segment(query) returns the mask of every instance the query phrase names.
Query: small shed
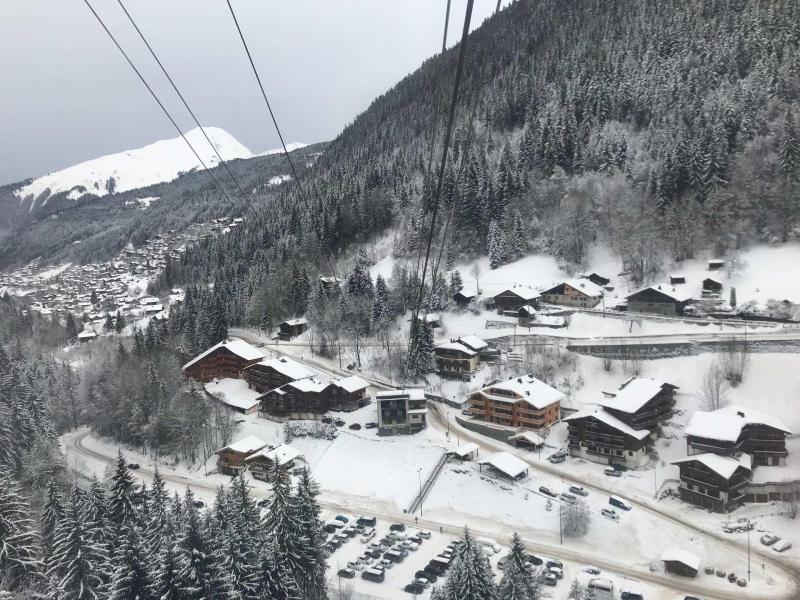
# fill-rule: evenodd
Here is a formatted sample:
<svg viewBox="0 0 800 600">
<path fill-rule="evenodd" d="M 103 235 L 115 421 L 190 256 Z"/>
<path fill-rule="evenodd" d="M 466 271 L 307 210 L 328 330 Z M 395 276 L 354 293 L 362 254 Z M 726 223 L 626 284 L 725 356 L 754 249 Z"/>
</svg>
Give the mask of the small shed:
<svg viewBox="0 0 800 600">
<path fill-rule="evenodd" d="M 517 311 L 518 317 L 527 319 L 534 318 L 537 312 L 535 308 L 529 305 L 524 305 Z"/>
<path fill-rule="evenodd" d="M 669 277 L 669 281 L 671 285 L 682 284 L 686 284 L 686 276 L 683 274 L 671 274 Z"/>
<path fill-rule="evenodd" d="M 479 448 L 477 444 L 471 442 L 460 445 L 454 449 L 447 452 L 448 455 L 455 457 L 461 460 L 462 462 L 466 460 L 471 460 L 477 457 L 479 452 Z"/>
<path fill-rule="evenodd" d="M 483 466 L 487 465 L 499 473 L 508 478 L 514 480 L 518 480 L 527 477 L 528 473 L 529 465 L 509 452 L 504 452 L 500 451 L 478 461 L 481 472 Z"/>
<path fill-rule="evenodd" d="M 721 291 L 723 286 L 722 283 L 715 279 L 710 277 L 703 280 L 702 287 L 703 291 L 717 292 Z"/>
<path fill-rule="evenodd" d="M 477 292 L 472 289 L 463 288 L 451 297 L 458 307 L 463 308 L 467 308 L 471 302 L 477 300 L 478 296 Z"/>
<path fill-rule="evenodd" d="M 295 319 L 288 320 L 279 324 L 279 339 L 281 340 L 288 341 L 300 335 L 308 329 L 309 325 L 307 319 L 303 318 L 297 318 Z"/>
<path fill-rule="evenodd" d="M 516 446 L 529 446 L 534 448 L 538 448 L 544 445 L 544 439 L 538 434 L 532 431 L 524 431 L 508 437 L 508 442 L 514 442 Z"/>
<path fill-rule="evenodd" d="M 583 278 L 587 279 L 593 283 L 599 286 L 604 287 L 610 284 L 610 279 L 594 272 L 583 276 Z"/>
<path fill-rule="evenodd" d="M 718 259 L 713 259 L 708 261 L 708 271 L 714 271 L 723 269 L 725 265 L 725 261 Z"/>
<path fill-rule="evenodd" d="M 697 576 L 700 568 L 700 558 L 693 554 L 685 550 L 678 548 L 671 548 L 664 551 L 661 556 L 661 560 L 665 563 L 665 572 L 693 578 Z"/>
</svg>

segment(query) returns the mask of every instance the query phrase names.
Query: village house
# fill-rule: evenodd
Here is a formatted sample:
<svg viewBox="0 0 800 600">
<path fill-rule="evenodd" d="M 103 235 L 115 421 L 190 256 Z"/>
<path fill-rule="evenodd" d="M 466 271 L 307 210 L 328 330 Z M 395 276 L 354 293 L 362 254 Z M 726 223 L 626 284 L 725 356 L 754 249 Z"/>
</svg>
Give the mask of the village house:
<svg viewBox="0 0 800 600">
<path fill-rule="evenodd" d="M 256 436 L 248 436 L 216 451 L 218 471 L 222 474 L 234 476 L 243 472 L 246 467 L 245 458 L 264 447 L 268 444 Z"/>
<path fill-rule="evenodd" d="M 742 454 L 736 458 L 712 453 L 704 453 L 691 456 L 671 462 L 679 467 L 680 478 L 679 493 L 682 501 L 717 513 L 727 513 L 743 503 L 746 487 L 750 480 L 752 468 L 750 455 Z"/>
<path fill-rule="evenodd" d="M 451 342 L 438 345 L 434 349 L 436 369 L 440 376 L 444 378 L 469 380 L 473 372 L 477 369 L 479 362 L 479 356 L 477 352 L 458 342 L 452 341 Z"/>
<path fill-rule="evenodd" d="M 586 279 L 590 281 L 596 285 L 602 287 L 608 286 L 610 282 L 610 279 L 594 272 L 591 273 L 583 276 L 582 275 L 581 279 Z"/>
<path fill-rule="evenodd" d="M 497 349 L 489 345 L 486 341 L 475 335 L 468 335 L 457 338 L 455 341 L 478 353 L 480 362 L 490 362 L 499 360 L 500 354 Z"/>
<path fill-rule="evenodd" d="M 708 293 L 718 293 L 722 291 L 723 285 L 719 280 L 710 277 L 703 279 L 702 286 L 702 291 Z"/>
<path fill-rule="evenodd" d="M 515 286 L 514 288 L 506 289 L 493 297 L 495 307 L 498 313 L 502 314 L 508 312 L 516 313 L 523 306 L 528 305 L 538 307 L 540 298 L 540 294 L 531 288 L 522 286 Z"/>
<path fill-rule="evenodd" d="M 315 375 L 302 364 L 288 357 L 280 357 L 272 359 L 263 359 L 250 365 L 243 371 L 243 375 L 250 388 L 262 394 L 282 386 L 290 382 L 310 377 Z"/>
<path fill-rule="evenodd" d="M 416 388 L 403 390 L 394 390 L 378 392 L 375 397 L 377 404 L 379 435 L 413 434 L 419 432 L 427 426 L 427 410 L 425 393 L 423 389 Z"/>
<path fill-rule="evenodd" d="M 466 286 L 452 296 L 452 299 L 459 308 L 466 309 L 473 301 L 477 301 L 479 297 L 477 291 L 473 288 Z"/>
<path fill-rule="evenodd" d="M 651 433 L 648 429 L 634 429 L 610 413 L 604 407 L 592 406 L 580 410 L 564 418 L 568 425 L 568 449 L 570 456 L 577 457 L 607 465 L 620 465 L 630 468 L 639 468 L 648 462 L 648 445 Z"/>
<path fill-rule="evenodd" d="M 274 469 L 276 464 L 282 471 L 287 471 L 293 468 L 297 461 L 303 461 L 303 457 L 301 452 L 292 446 L 286 444 L 282 444 L 277 446 L 271 446 L 265 447 L 247 457 L 245 460 L 248 470 L 253 477 L 260 480 L 268 481 L 271 473 Z"/>
<path fill-rule="evenodd" d="M 502 380 L 470 394 L 468 398 L 469 411 L 477 419 L 507 427 L 519 428 L 543 431 L 548 429 L 560 419 L 560 403 L 564 397 L 562 393 L 530 375 L 525 375 Z"/>
<path fill-rule="evenodd" d="M 629 312 L 649 313 L 670 316 L 679 316 L 684 314 L 684 310 L 691 300 L 691 294 L 685 291 L 679 290 L 665 284 L 654 285 L 635 292 L 627 297 L 627 306 Z"/>
<path fill-rule="evenodd" d="M 329 407 L 329 391 L 332 383 L 311 377 L 290 382 L 266 392 L 260 399 L 259 415 L 273 420 L 282 421 L 294 419 L 321 419 Z"/>
<path fill-rule="evenodd" d="M 686 279 L 685 275 L 681 274 L 671 274 L 669 277 L 669 281 L 671 285 L 684 284 L 686 283 Z"/>
<path fill-rule="evenodd" d="M 297 318 L 281 322 L 278 327 L 279 329 L 278 336 L 281 341 L 289 341 L 305 332 L 310 327 L 306 318 Z"/>
<path fill-rule="evenodd" d="M 585 308 L 591 308 L 600 303 L 603 298 L 603 289 L 598 285 L 586 279 L 575 279 L 560 283 L 560 284 L 541 293 L 541 300 L 546 303 L 567 306 Z"/>
<path fill-rule="evenodd" d="M 339 379 L 332 380 L 328 395 L 329 401 L 329 405 L 328 410 L 350 412 L 369 404 L 370 400 L 366 393 L 369 386 L 369 384 L 356 374 L 348 377 Z"/>
<path fill-rule="evenodd" d="M 182 369 L 187 377 L 199 382 L 206 383 L 215 379 L 230 378 L 240 379 L 244 369 L 263 360 L 264 356 L 261 351 L 244 341 L 236 338 L 232 338 L 216 344 L 184 365 Z"/>
<path fill-rule="evenodd" d="M 669 418 L 672 414 L 675 403 L 674 394 L 677 386 L 658 380 L 642 377 L 631 377 L 622 384 L 617 391 L 612 393 L 604 392 L 604 398 L 596 402 L 614 416 L 636 430 L 647 429 L 654 433 L 660 429 L 660 423 Z"/>
</svg>

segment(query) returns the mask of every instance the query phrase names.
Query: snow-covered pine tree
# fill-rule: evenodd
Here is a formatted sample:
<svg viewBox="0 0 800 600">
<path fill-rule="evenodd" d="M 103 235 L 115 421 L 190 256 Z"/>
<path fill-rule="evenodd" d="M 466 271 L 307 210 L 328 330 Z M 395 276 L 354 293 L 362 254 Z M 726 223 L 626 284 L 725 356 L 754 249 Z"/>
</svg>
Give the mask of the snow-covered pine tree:
<svg viewBox="0 0 800 600">
<path fill-rule="evenodd" d="M 168 536 L 173 537 L 175 533 L 171 516 L 168 511 L 168 495 L 166 491 L 164 482 L 156 465 L 154 471 L 153 478 L 147 499 L 147 506 L 148 518 L 144 525 L 143 540 L 149 556 L 156 558 L 160 556 L 163 545 Z"/>
<path fill-rule="evenodd" d="M 800 179 L 800 141 L 791 110 L 788 110 L 784 119 L 784 125 L 779 141 L 779 162 L 782 174 L 788 181 L 795 181 Z"/>
<path fill-rule="evenodd" d="M 300 521 L 303 534 L 308 546 L 305 552 L 304 578 L 299 582 L 304 600 L 323 600 L 326 596 L 326 579 L 325 574 L 327 566 L 324 547 L 325 537 L 320 518 L 321 511 L 316 499 L 319 494 L 319 487 L 312 478 L 309 469 L 305 468 L 301 473 L 297 485 L 297 517 Z"/>
<path fill-rule="evenodd" d="M 180 584 L 179 573 L 178 554 L 176 550 L 176 543 L 174 537 L 168 536 L 163 539 L 161 552 L 155 558 L 155 567 L 152 574 L 151 597 L 161 600 L 185 600 L 186 596 Z"/>
<path fill-rule="evenodd" d="M 497 600 L 497 592 L 492 571 L 488 559 L 474 539 L 468 528 L 465 527 L 463 541 L 454 558 L 450 573 L 442 591 L 442 600 Z"/>
<path fill-rule="evenodd" d="M 512 236 L 512 249 L 513 255 L 517 258 L 523 257 L 527 251 L 527 242 L 525 228 L 520 212 L 515 210 L 513 217 Z"/>
<path fill-rule="evenodd" d="M 185 600 L 211 600 L 208 596 L 208 591 L 210 587 L 210 579 L 211 569 L 209 553 L 209 545 L 205 537 L 201 522 L 192 492 L 187 488 L 183 504 L 185 511 L 183 526 L 178 543 L 179 552 L 178 557 L 178 588 L 183 592 Z"/>
<path fill-rule="evenodd" d="M 389 316 L 390 312 L 389 297 L 386 283 L 382 275 L 379 274 L 376 279 L 375 288 L 375 293 L 372 308 L 372 320 L 374 328 L 380 328 L 381 326 Z"/>
<path fill-rule="evenodd" d="M 541 589 L 538 579 L 534 577 L 526 560 L 527 554 L 521 538 L 516 531 L 512 537 L 511 546 L 503 575 L 498 587 L 497 600 L 538 600 L 541 596 Z"/>
<path fill-rule="evenodd" d="M 464 286 L 461 274 L 459 270 L 453 270 L 451 273 L 449 287 L 449 293 L 451 298 L 457 293 L 462 290 Z"/>
<path fill-rule="evenodd" d="M 108 509 L 108 516 L 111 521 L 119 526 L 137 522 L 137 516 L 133 498 L 134 492 L 133 479 L 128 469 L 126 460 L 119 449 L 114 471 L 111 478 L 110 495 Z"/>
<path fill-rule="evenodd" d="M 131 521 L 122 526 L 122 533 L 119 537 L 119 547 L 115 550 L 114 568 L 110 583 L 108 600 L 157 600 L 152 594 L 152 582 L 145 550 L 137 528 Z"/>
<path fill-rule="evenodd" d="M 52 548 L 55 532 L 64 510 L 61 495 L 55 479 L 51 478 L 48 482 L 40 519 L 40 526 L 42 543 L 45 553 L 45 557 L 48 557 Z"/>
<path fill-rule="evenodd" d="M 489 225 L 487 237 L 487 251 L 491 268 L 495 269 L 506 263 L 507 259 L 506 237 L 504 232 L 495 220 L 492 220 Z"/>
<path fill-rule="evenodd" d="M 42 575 L 41 549 L 39 537 L 35 531 L 28 504 L 23 497 L 18 483 L 8 471 L 0 470 L 0 578 L 11 591 L 24 588 Z"/>
</svg>

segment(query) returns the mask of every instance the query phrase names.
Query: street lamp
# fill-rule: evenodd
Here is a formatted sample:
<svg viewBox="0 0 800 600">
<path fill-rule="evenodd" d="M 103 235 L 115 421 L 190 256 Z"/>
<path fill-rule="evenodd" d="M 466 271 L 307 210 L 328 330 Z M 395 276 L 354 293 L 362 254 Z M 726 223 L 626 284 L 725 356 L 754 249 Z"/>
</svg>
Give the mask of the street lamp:
<svg viewBox="0 0 800 600">
<path fill-rule="evenodd" d="M 419 487 L 419 504 L 420 516 L 422 516 L 422 495 L 421 478 L 421 474 L 422 468 L 420 467 L 417 471 L 418 475 Z"/>
<path fill-rule="evenodd" d="M 559 524 L 560 540 L 560 544 L 564 545 L 563 544 L 563 537 L 562 516 L 562 510 L 563 502 L 559 502 Z"/>
<path fill-rule="evenodd" d="M 748 519 L 747 526 L 747 534 L 748 566 L 747 574 L 748 578 L 748 582 L 750 581 L 751 573 L 751 564 L 750 541 L 750 535 L 751 523 Z"/>
</svg>

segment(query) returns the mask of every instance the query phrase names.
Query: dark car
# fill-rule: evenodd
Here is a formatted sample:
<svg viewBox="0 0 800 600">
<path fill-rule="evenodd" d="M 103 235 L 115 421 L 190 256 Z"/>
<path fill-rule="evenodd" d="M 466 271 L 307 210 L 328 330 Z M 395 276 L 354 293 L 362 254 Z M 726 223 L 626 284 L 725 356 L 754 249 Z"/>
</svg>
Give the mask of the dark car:
<svg viewBox="0 0 800 600">
<path fill-rule="evenodd" d="M 129 463 L 128 465 L 128 469 L 135 470 L 140 468 L 140 465 L 137 463 Z"/>
<path fill-rule="evenodd" d="M 423 570 L 427 573 L 439 577 L 443 576 L 445 574 L 445 570 L 439 566 L 431 564 L 428 564 Z"/>
<path fill-rule="evenodd" d="M 538 566 L 543 564 L 543 560 L 535 555 L 530 554 L 526 556 L 526 562 L 535 566 Z"/>
<path fill-rule="evenodd" d="M 338 419 L 334 421 L 334 424 L 338 427 L 343 427 L 346 423 L 345 421 L 341 419 Z"/>
<path fill-rule="evenodd" d="M 329 424 L 333 423 L 333 418 L 329 417 L 325 417 L 320 421 L 325 424 Z"/>
<path fill-rule="evenodd" d="M 424 586 L 415 582 L 407 584 L 404 588 L 404 591 L 413 594 L 418 595 L 422 594 L 425 590 Z"/>
<path fill-rule="evenodd" d="M 347 568 L 343 568 L 338 571 L 337 575 L 342 578 L 351 579 L 355 578 L 355 571 L 352 569 Z"/>
<path fill-rule="evenodd" d="M 414 574 L 415 579 L 427 579 L 431 583 L 435 583 L 439 577 L 431 573 L 427 572 L 423 570 L 419 570 Z"/>
<path fill-rule="evenodd" d="M 271 504 L 271 500 L 267 498 L 258 501 L 257 506 L 263 508 L 267 507 Z"/>
<path fill-rule="evenodd" d="M 390 531 L 398 531 L 403 532 L 407 529 L 406 528 L 405 524 L 401 523 L 392 523 L 390 526 Z"/>
<path fill-rule="evenodd" d="M 352 423 L 349 427 L 349 429 L 354 430 L 359 430 L 361 429 L 361 425 L 357 423 Z"/>
<path fill-rule="evenodd" d="M 365 424 L 365 428 L 368 429 L 373 429 L 378 427 L 378 423 L 376 422 L 369 422 Z"/>
<path fill-rule="evenodd" d="M 539 488 L 539 492 L 543 494 L 553 498 L 557 497 L 556 493 L 545 486 L 540 486 Z"/>
<path fill-rule="evenodd" d="M 193 506 L 196 508 L 203 508 L 205 505 L 203 501 L 201 500 L 196 500 L 193 502 Z"/>
</svg>

